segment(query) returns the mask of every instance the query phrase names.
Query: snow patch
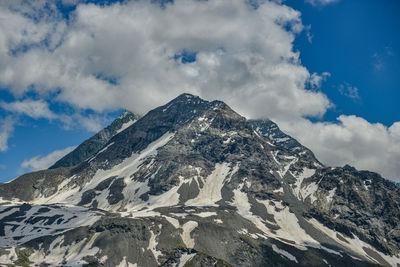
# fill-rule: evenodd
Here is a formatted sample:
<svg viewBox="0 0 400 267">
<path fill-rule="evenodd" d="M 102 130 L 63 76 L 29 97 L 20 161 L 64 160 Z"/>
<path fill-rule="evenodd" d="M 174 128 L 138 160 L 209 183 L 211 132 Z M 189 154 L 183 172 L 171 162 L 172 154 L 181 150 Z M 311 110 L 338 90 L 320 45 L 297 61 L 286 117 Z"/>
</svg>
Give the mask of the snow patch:
<svg viewBox="0 0 400 267">
<path fill-rule="evenodd" d="M 148 208 L 151 210 L 153 210 L 157 208 L 170 206 L 174 206 L 179 204 L 179 193 L 177 192 L 182 184 L 183 184 L 183 178 L 181 175 L 179 178 L 179 185 L 175 186 L 168 191 L 160 195 L 150 195 L 149 200 L 145 202 L 138 204 L 133 203 L 132 205 L 128 205 L 127 204 L 126 209 L 134 214 L 135 214 L 139 211 L 143 210 L 143 208 Z"/>
<path fill-rule="evenodd" d="M 327 198 L 326 198 L 328 203 L 332 202 L 334 196 L 336 192 L 337 188 L 335 188 L 331 190 L 328 192 Z"/>
<path fill-rule="evenodd" d="M 301 189 L 303 187 L 301 187 L 304 180 L 305 179 L 310 177 L 314 175 L 315 173 L 315 169 L 312 169 L 304 168 L 302 173 L 296 177 L 297 176 L 293 176 L 296 178 L 295 186 L 293 190 L 294 194 L 299 200 L 303 200 L 303 193 Z"/>
<path fill-rule="evenodd" d="M 347 242 L 342 240 L 337 237 L 337 232 L 325 226 L 316 220 L 317 219 L 311 218 L 313 219 L 308 220 L 314 227 L 320 230 L 326 234 L 340 244 L 357 254 L 361 255 L 365 258 L 369 258 L 379 264 L 379 263 L 368 255 L 362 248 L 368 248 L 377 253 L 389 263 L 393 266 L 397 266 L 397 264 L 400 264 L 400 258 L 395 256 L 390 256 L 378 251 L 370 245 L 361 240 L 355 235 L 353 233 L 353 238 L 342 236 Z"/>
<path fill-rule="evenodd" d="M 153 231 L 150 231 L 151 236 L 149 242 L 148 248 L 147 249 L 151 251 L 155 258 L 157 262 L 159 264 L 158 257 L 162 255 L 162 252 L 158 250 L 157 249 L 158 242 L 156 241 L 157 235 L 154 234 Z"/>
<path fill-rule="evenodd" d="M 218 206 L 214 203 L 222 199 L 221 190 L 227 178 L 230 179 L 234 173 L 230 168 L 228 163 L 217 163 L 213 172 L 205 179 L 203 187 L 200 190 L 199 194 L 193 199 L 186 201 L 185 205 L 190 206 Z"/>
<path fill-rule="evenodd" d="M 46 198 L 39 198 L 33 201 L 36 203 L 68 203 L 77 204 L 80 202 L 83 192 L 94 188 L 103 181 L 108 178 L 113 176 L 123 178 L 129 177 L 136 172 L 143 161 L 144 160 L 157 154 L 157 149 L 165 145 L 174 137 L 174 133 L 167 132 L 158 139 L 149 144 L 146 148 L 139 153 L 133 153 L 131 157 L 127 158 L 121 163 L 108 170 L 99 169 L 90 181 L 81 188 L 77 186 L 73 187 L 69 186 L 69 183 L 73 181 L 74 176 L 67 179 L 66 183 L 60 185 L 58 191 L 53 195 Z M 99 208 L 108 210 L 112 208 L 108 203 L 105 196 L 99 201 Z M 114 209 L 118 209 L 118 206 Z"/>
<path fill-rule="evenodd" d="M 238 233 L 244 235 L 252 237 L 254 239 L 258 239 L 259 237 L 258 235 L 247 232 L 249 231 L 245 228 L 241 228 L 243 229 L 237 231 Z"/>
<path fill-rule="evenodd" d="M 299 224 L 298 220 L 295 214 L 291 212 L 288 206 L 283 206 L 280 201 L 264 200 L 256 200 L 266 206 L 268 213 L 273 215 L 277 225 L 281 228 L 276 231 L 275 238 L 283 238 L 287 240 L 290 240 L 296 243 L 299 249 L 306 249 L 305 246 L 319 247 L 320 244 L 305 232 L 303 228 Z"/>
<path fill-rule="evenodd" d="M 273 244 L 272 247 L 273 251 L 283 256 L 288 259 L 297 263 L 298 263 L 297 259 L 293 255 L 286 251 L 278 248 L 277 246 Z"/>
<path fill-rule="evenodd" d="M 279 170 L 277 170 L 277 172 L 282 179 L 286 174 L 291 166 L 294 164 L 298 161 L 298 158 L 291 156 L 282 156 L 287 160 L 291 160 L 291 161 L 287 163 L 285 162 L 279 162 L 277 158 L 279 152 L 278 150 L 276 151 L 271 152 L 271 154 L 275 162 L 278 164 Z"/>
<path fill-rule="evenodd" d="M 301 190 L 301 196 L 304 201 L 307 197 L 309 197 L 312 204 L 317 198 L 315 196 L 315 194 L 318 189 L 318 184 L 314 182 L 313 182 L 308 185 L 307 186 L 304 190 Z"/>
<path fill-rule="evenodd" d="M 180 224 L 178 220 L 177 219 L 166 216 L 162 216 L 177 229 L 180 227 Z"/>
<path fill-rule="evenodd" d="M 181 235 L 181 237 L 183 241 L 187 248 L 194 248 L 195 242 L 195 240 L 191 237 L 191 233 L 198 225 L 198 223 L 194 221 L 188 221 L 182 226 L 183 232 Z"/>
<path fill-rule="evenodd" d="M 45 263 L 52 266 L 58 266 L 62 261 L 65 266 L 80 266 L 88 262 L 82 259 L 87 256 L 94 256 L 100 251 L 98 247 L 93 247 L 94 242 L 100 233 L 95 233 L 88 241 L 87 238 L 80 241 L 67 246 L 63 246 L 64 240 L 64 236 L 59 236 L 50 244 L 49 248 L 48 253 L 45 253 L 43 249 L 36 251 L 29 256 L 29 260 L 34 263 L 38 266 L 41 264 Z"/>
<path fill-rule="evenodd" d="M 7 252 L 9 253 L 0 255 L 0 263 L 5 264 L 10 264 L 12 267 L 15 260 L 16 261 L 18 258 L 17 253 L 16 255 L 15 247 L 11 247 L 13 248 L 3 249 Z"/>
<path fill-rule="evenodd" d="M 12 214 L 13 213 L 14 213 L 19 210 L 19 207 L 14 207 L 9 210 L 5 212 L 1 212 L 7 208 L 9 208 L 9 206 L 0 206 L 0 220 L 7 216 Z"/>
<path fill-rule="evenodd" d="M 241 191 L 242 187 L 243 189 L 244 184 L 242 182 L 237 189 L 233 190 L 234 196 L 233 202 L 231 204 L 235 206 L 238 210 L 238 214 L 252 222 L 256 227 L 264 233 L 271 234 L 270 230 L 267 228 L 263 220 L 259 216 L 253 215 L 251 211 L 250 212 L 251 206 L 248 200 L 247 194 Z"/>
<path fill-rule="evenodd" d="M 215 212 L 203 212 L 194 214 L 192 214 L 203 218 L 207 217 L 216 216 L 217 216 L 217 213 Z"/>
<path fill-rule="evenodd" d="M 113 142 L 112 142 L 98 152 L 97 155 L 105 151 L 111 146 L 115 143 Z"/>
<path fill-rule="evenodd" d="M 137 264 L 133 264 L 129 262 L 128 261 L 126 258 L 126 256 L 124 256 L 122 260 L 116 267 L 137 267 Z"/>
<path fill-rule="evenodd" d="M 120 128 L 116 131 L 116 134 L 118 134 L 126 129 L 135 123 L 138 120 L 130 120 L 130 121 L 123 123 Z"/>
<path fill-rule="evenodd" d="M 191 254 L 185 253 L 183 254 L 182 254 L 179 261 L 179 265 L 175 265 L 178 267 L 184 267 L 186 263 L 190 261 L 196 254 L 196 253 Z"/>
<path fill-rule="evenodd" d="M 232 140 L 232 138 L 230 137 L 228 137 L 227 140 L 223 141 L 223 144 L 227 144 L 231 142 Z"/>
<path fill-rule="evenodd" d="M 283 192 L 283 187 L 280 188 L 272 191 L 275 193 L 283 193 L 284 191 Z"/>
<path fill-rule="evenodd" d="M 84 226 L 91 225 L 100 218 L 101 213 L 88 210 L 88 208 L 63 205 L 64 206 L 58 205 L 56 207 L 36 205 L 38 206 L 32 206 L 30 210 L 26 211 L 24 216 L 24 220 L 20 221 L 17 220 L 8 222 L 4 229 L 5 234 L 0 240 L 0 247 L 8 247 L 18 245 L 39 237 L 52 234 L 56 232 L 59 234 L 69 230 L 78 226 Z M 45 212 L 37 212 L 43 208 L 49 209 Z M 15 208 L 10 209 L 15 212 Z M 0 207 L 1 211 L 4 207 Z"/>
<path fill-rule="evenodd" d="M 220 219 L 214 219 L 214 223 L 215 222 L 219 224 L 223 224 L 223 221 Z"/>
</svg>

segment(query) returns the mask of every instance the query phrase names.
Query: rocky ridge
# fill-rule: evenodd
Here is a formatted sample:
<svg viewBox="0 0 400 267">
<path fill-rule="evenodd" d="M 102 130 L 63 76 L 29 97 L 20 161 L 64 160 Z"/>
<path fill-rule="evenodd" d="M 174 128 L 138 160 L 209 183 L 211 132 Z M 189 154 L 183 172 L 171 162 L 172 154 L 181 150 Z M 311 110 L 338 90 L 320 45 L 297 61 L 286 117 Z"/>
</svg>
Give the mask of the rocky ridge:
<svg viewBox="0 0 400 267">
<path fill-rule="evenodd" d="M 126 110 L 123 114 L 113 121 L 112 124 L 102 130 L 81 144 L 75 149 L 59 160 L 49 168 L 52 169 L 63 167 L 70 167 L 82 162 L 86 159 L 95 154 L 115 135 L 121 132 L 137 121 L 141 117 L 131 112 Z"/>
</svg>

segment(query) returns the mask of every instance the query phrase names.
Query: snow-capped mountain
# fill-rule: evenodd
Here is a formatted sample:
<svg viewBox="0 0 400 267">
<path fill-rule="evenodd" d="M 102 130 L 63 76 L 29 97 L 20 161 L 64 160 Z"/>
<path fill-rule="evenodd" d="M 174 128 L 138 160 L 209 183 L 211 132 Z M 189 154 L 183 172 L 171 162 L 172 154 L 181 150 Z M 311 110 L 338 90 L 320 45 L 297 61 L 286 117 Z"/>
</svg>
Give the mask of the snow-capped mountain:
<svg viewBox="0 0 400 267">
<path fill-rule="evenodd" d="M 139 119 L 130 112 L 130 118 L 113 127 L 112 133 L 91 138 L 57 163 L 51 169 L 26 174 L 8 183 L 0 185 L 0 263 L 30 266 L 158 266 L 394 266 L 400 265 L 400 188 L 375 173 L 357 170 L 349 166 L 334 168 L 323 166 L 311 151 L 283 132 L 271 121 L 250 121 L 236 113 L 224 103 L 219 101 L 208 102 L 190 94 L 183 94 L 165 105 L 151 111 Z M 126 118 L 127 112 L 116 121 Z"/>
</svg>

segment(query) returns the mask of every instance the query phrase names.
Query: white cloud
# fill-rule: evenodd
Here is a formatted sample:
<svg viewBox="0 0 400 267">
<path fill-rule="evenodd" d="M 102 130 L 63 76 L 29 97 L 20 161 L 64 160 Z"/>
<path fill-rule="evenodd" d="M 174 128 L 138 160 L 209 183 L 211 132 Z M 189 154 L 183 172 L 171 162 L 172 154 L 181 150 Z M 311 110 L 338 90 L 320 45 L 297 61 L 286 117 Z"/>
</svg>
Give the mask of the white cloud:
<svg viewBox="0 0 400 267">
<path fill-rule="evenodd" d="M 21 101 L 17 101 L 9 103 L 2 101 L 0 101 L 0 107 L 8 111 L 16 113 L 24 114 L 35 119 L 41 118 L 52 119 L 56 118 L 57 117 L 49 108 L 48 103 L 42 100 L 37 100 L 28 99 Z"/>
<path fill-rule="evenodd" d="M 311 44 L 314 36 L 313 35 L 311 32 L 311 25 L 308 25 L 304 27 L 304 28 L 308 42 Z"/>
<path fill-rule="evenodd" d="M 307 2 L 314 6 L 322 6 L 338 2 L 341 0 L 305 0 L 305 2 Z"/>
<path fill-rule="evenodd" d="M 98 115 L 91 115 L 83 116 L 79 114 L 75 114 L 73 117 L 75 121 L 77 121 L 80 125 L 82 127 L 88 131 L 91 132 L 96 132 L 100 131 L 109 120 L 104 116 Z"/>
<path fill-rule="evenodd" d="M 378 52 L 375 52 L 372 57 L 373 61 L 372 63 L 373 65 L 374 71 L 379 72 L 377 71 L 381 71 L 386 67 L 388 59 L 394 56 L 393 48 L 390 46 L 386 46 Z"/>
<path fill-rule="evenodd" d="M 135 1 L 107 6 L 79 5 L 69 27 L 52 28 L 54 21 L 33 24 L 31 32 L 44 32 L 29 39 L 36 44 L 48 36 L 61 35 L 63 42 L 53 50 L 41 46 L 33 48 L 24 53 L 12 56 L 3 52 L 0 70 L 0 83 L 5 87 L 12 88 L 12 92 L 17 96 L 33 90 L 39 95 L 46 96 L 58 93 L 51 101 L 60 101 L 68 103 L 79 109 L 91 109 L 99 112 L 122 107 L 141 113 L 166 102 L 180 93 L 189 92 L 210 99 L 220 98 L 247 116 L 279 116 L 283 117 L 322 116 L 331 103 L 323 93 L 306 90 L 305 83 L 310 77 L 309 72 L 299 63 L 299 54 L 293 50 L 294 35 L 303 29 L 299 12 L 278 3 L 258 0 L 259 9 L 250 8 L 245 1 L 188 1 L 178 0 L 162 9 L 156 4 Z M 186 50 L 197 52 L 197 60 L 189 65 L 173 59 L 174 55 Z M 23 21 L 18 29 L 7 31 L 4 40 L 10 39 L 11 32 L 21 32 L 25 28 L 26 18 L 13 13 L 12 19 Z M 9 52 L 20 44 L 29 42 L 21 37 L 13 42 L 4 42 L 5 52 Z M 117 83 L 109 82 L 108 78 L 115 79 Z"/>
<path fill-rule="evenodd" d="M 34 171 L 38 170 L 47 169 L 64 156 L 72 151 L 77 147 L 75 146 L 71 146 L 61 150 L 56 150 L 44 156 L 38 155 L 31 158 L 23 161 L 21 165 L 21 169 L 25 171 Z"/>
<path fill-rule="evenodd" d="M 3 152 L 7 150 L 8 150 L 8 139 L 12 136 L 14 129 L 14 121 L 12 117 L 10 116 L 5 118 L 0 118 L 0 151 Z"/>
<path fill-rule="evenodd" d="M 340 93 L 345 96 L 354 99 L 360 99 L 359 93 L 358 92 L 358 88 L 349 84 L 350 83 L 345 82 L 345 83 L 341 85 L 340 84 L 338 88 Z"/>
<path fill-rule="evenodd" d="M 76 129 L 77 128 L 84 129 L 89 132 L 97 132 L 100 130 L 112 120 L 116 118 L 111 118 L 106 115 L 102 114 L 93 114 L 83 115 L 77 112 L 70 115 L 64 114 L 58 116 L 58 118 L 62 123 L 63 128 L 66 130 Z"/>
<path fill-rule="evenodd" d="M 34 119 L 44 118 L 50 120 L 55 120 L 60 121 L 65 129 L 82 128 L 90 132 L 96 132 L 102 129 L 105 124 L 110 120 L 106 115 L 102 114 L 95 114 L 83 115 L 78 111 L 80 110 L 76 111 L 71 114 L 57 114 L 50 110 L 48 103 L 43 100 L 38 100 L 26 99 L 22 101 L 6 102 L 0 100 L 0 108 L 5 110 L 14 114 L 22 114 L 30 117 Z M 14 117 L 15 122 L 20 118 Z"/>
<path fill-rule="evenodd" d="M 329 77 L 332 75 L 328 72 L 324 72 L 320 75 L 316 74 L 318 73 L 313 73 L 310 77 L 308 82 L 312 88 L 321 88 L 322 83 Z"/>
<path fill-rule="evenodd" d="M 392 126 L 387 127 L 379 123 L 371 123 L 362 118 L 353 115 L 349 116 L 342 115 L 338 117 L 338 123 L 312 123 L 306 119 L 290 122 L 279 122 L 280 126 L 303 144 L 311 149 L 322 162 L 331 166 L 342 166 L 349 163 L 359 169 L 375 171 L 390 179 L 400 181 L 400 168 L 398 163 L 400 162 L 400 122 L 396 122 Z"/>
</svg>

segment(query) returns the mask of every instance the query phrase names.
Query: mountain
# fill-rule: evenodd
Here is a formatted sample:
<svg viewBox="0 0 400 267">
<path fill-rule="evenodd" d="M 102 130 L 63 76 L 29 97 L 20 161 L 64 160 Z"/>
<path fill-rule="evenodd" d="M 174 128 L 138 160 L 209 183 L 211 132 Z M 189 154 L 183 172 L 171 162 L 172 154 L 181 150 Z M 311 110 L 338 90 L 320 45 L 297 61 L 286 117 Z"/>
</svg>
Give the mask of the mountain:
<svg viewBox="0 0 400 267">
<path fill-rule="evenodd" d="M 139 116 L 129 111 L 125 111 L 121 116 L 112 122 L 112 124 L 102 130 L 84 142 L 71 152 L 59 160 L 53 165 L 49 169 L 53 169 L 61 167 L 68 167 L 73 166 L 83 161 L 97 153 L 113 136 L 121 132 L 127 128 L 139 119 Z"/>
<path fill-rule="evenodd" d="M 115 131 L 97 145 L 97 138 L 88 140 L 50 169 L 26 174 L 8 183 L 0 184 L 0 263 L 24 266 L 147 266 L 394 266 L 400 266 L 400 188 L 375 173 L 357 170 L 349 166 L 333 168 L 324 166 L 317 160 L 312 152 L 291 137 L 283 133 L 276 124 L 268 120 L 252 121 L 242 117 L 221 101 L 206 101 L 190 94 L 182 94 L 167 104 L 151 111 L 124 129 Z"/>
<path fill-rule="evenodd" d="M 297 140 L 281 131 L 277 124 L 270 120 L 249 120 L 253 127 L 255 131 L 264 136 L 270 140 L 274 143 L 279 145 L 285 148 L 294 153 L 301 155 L 303 158 L 306 157 L 313 161 L 317 162 L 318 161 L 312 151 L 300 144 Z M 323 164 L 319 163 L 321 166 Z"/>
</svg>

